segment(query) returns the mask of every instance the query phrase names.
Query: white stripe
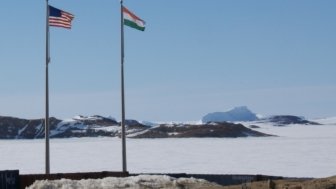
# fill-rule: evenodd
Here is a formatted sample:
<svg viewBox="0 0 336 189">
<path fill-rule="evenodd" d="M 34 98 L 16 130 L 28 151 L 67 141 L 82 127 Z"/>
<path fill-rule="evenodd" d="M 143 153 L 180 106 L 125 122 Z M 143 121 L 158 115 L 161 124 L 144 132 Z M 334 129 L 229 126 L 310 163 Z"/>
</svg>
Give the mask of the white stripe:
<svg viewBox="0 0 336 189">
<path fill-rule="evenodd" d="M 67 18 L 61 17 L 49 17 L 50 20 L 59 20 L 65 22 L 71 22 L 71 20 Z"/>
<path fill-rule="evenodd" d="M 145 27 L 145 23 L 141 20 L 136 19 L 129 14 L 125 12 L 123 12 L 124 16 L 124 19 L 128 20 L 135 23 L 140 27 Z"/>
</svg>

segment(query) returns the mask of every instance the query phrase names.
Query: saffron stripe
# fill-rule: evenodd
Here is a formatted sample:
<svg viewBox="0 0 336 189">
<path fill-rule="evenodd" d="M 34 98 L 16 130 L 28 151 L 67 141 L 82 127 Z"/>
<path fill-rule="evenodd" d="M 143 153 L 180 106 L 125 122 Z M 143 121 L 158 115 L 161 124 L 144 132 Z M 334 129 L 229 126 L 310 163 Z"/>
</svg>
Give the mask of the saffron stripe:
<svg viewBox="0 0 336 189">
<path fill-rule="evenodd" d="M 125 7 L 123 7 L 123 13 L 127 13 L 128 14 L 135 19 L 140 20 L 144 22 L 144 21 L 131 12 Z"/>
</svg>

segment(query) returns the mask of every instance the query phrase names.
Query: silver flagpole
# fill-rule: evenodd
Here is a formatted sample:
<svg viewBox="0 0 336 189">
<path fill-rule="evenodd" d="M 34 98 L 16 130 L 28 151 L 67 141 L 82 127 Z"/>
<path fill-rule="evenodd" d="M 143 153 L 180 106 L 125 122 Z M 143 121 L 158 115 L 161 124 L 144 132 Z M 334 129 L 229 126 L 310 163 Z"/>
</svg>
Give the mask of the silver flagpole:
<svg viewBox="0 0 336 189">
<path fill-rule="evenodd" d="M 123 0 L 120 0 L 121 10 L 121 112 L 122 116 L 121 120 L 122 136 L 122 168 L 123 172 L 127 172 L 126 153 L 126 142 L 125 123 L 125 106 L 124 87 L 124 26 L 123 7 Z"/>
<path fill-rule="evenodd" d="M 48 0 L 46 0 L 46 83 L 45 90 L 46 94 L 45 101 L 46 99 L 45 110 L 45 154 L 45 174 L 50 174 L 50 161 L 49 138 L 49 95 L 48 76 L 48 65 L 50 60 L 49 53 L 49 9 Z"/>
</svg>

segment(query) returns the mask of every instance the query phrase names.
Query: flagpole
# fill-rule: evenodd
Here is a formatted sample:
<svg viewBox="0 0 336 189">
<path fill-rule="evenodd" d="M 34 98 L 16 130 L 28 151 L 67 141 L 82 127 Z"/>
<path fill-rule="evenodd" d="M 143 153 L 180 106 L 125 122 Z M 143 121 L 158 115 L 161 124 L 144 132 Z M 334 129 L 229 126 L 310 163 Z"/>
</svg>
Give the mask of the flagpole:
<svg viewBox="0 0 336 189">
<path fill-rule="evenodd" d="M 45 85 L 46 83 L 45 93 L 46 97 L 45 98 L 46 102 L 45 107 L 45 174 L 50 174 L 50 160 L 49 137 L 49 87 L 48 82 L 49 84 L 48 77 L 48 65 L 50 60 L 49 53 L 49 7 L 48 0 L 46 0 L 46 71 L 46 80 Z"/>
<path fill-rule="evenodd" d="M 121 127 L 122 131 L 121 135 L 122 139 L 122 168 L 123 172 L 127 172 L 126 153 L 126 142 L 125 123 L 125 106 L 124 87 L 124 25 L 123 6 L 123 0 L 120 0 L 121 10 L 121 115 L 122 119 L 121 120 Z"/>
</svg>

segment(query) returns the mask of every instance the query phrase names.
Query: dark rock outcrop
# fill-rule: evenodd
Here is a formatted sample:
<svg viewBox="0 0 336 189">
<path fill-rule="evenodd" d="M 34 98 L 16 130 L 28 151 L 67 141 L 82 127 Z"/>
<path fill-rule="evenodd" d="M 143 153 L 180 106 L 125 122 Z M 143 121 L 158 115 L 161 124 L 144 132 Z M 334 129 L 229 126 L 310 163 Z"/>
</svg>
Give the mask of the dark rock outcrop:
<svg viewBox="0 0 336 189">
<path fill-rule="evenodd" d="M 131 136 L 133 138 L 190 138 L 194 137 L 201 138 L 209 137 L 216 138 L 228 137 L 230 138 L 243 137 L 247 137 L 251 136 L 256 137 L 273 136 L 266 134 L 247 128 L 240 124 L 229 123 L 225 122 L 216 123 L 211 121 L 210 123 L 199 125 L 192 125 L 188 124 L 184 125 L 178 124 L 171 125 L 167 125 L 163 124 L 153 128 L 147 130 L 138 134 Z"/>
<path fill-rule="evenodd" d="M 6 117 L 0 116 L 0 139 L 14 139 L 12 138 L 23 139 L 40 138 L 44 137 L 44 125 L 43 127 L 44 120 L 42 119 L 36 119 L 30 120 L 26 119 L 22 119 L 11 117 Z M 51 130 L 55 128 L 57 124 L 61 122 L 62 121 L 52 117 L 51 119 L 50 117 L 50 128 Z"/>
<path fill-rule="evenodd" d="M 261 128 L 259 126 L 255 125 L 251 125 L 248 127 L 252 129 L 256 129 Z"/>
</svg>

